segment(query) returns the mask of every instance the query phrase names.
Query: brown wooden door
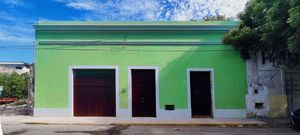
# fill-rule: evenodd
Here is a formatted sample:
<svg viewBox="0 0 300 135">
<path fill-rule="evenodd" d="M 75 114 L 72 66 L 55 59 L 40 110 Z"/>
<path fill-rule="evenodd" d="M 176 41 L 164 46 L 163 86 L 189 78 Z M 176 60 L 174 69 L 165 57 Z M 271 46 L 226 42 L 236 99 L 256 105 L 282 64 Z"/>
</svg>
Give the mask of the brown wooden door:
<svg viewBox="0 0 300 135">
<path fill-rule="evenodd" d="M 191 71 L 190 74 L 190 79 L 191 97 L 191 103 L 192 113 L 192 117 L 211 117 L 212 110 L 211 103 L 212 105 L 211 98 L 211 87 L 210 72 Z"/>
<path fill-rule="evenodd" d="M 74 116 L 116 116 L 115 105 L 115 70 L 111 69 L 78 69 L 74 70 Z"/>
<path fill-rule="evenodd" d="M 135 117 L 156 117 L 156 102 L 155 85 L 156 87 L 155 80 L 155 70 L 147 70 L 135 69 L 131 71 L 132 77 L 132 116 Z"/>
</svg>

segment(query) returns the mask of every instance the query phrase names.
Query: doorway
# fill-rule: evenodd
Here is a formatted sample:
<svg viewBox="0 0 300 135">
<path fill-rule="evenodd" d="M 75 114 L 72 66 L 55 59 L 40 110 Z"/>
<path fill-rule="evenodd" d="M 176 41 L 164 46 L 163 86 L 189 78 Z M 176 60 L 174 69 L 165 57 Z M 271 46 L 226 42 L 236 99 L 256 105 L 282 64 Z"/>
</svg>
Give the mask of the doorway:
<svg viewBox="0 0 300 135">
<path fill-rule="evenodd" d="M 131 79 L 132 99 L 132 116 L 135 117 L 156 117 L 156 73 L 155 69 L 131 69 Z"/>
<path fill-rule="evenodd" d="M 193 118 L 199 118 L 208 117 L 212 117 L 212 89 L 211 72 L 209 71 L 189 71 L 189 78 L 190 94 L 191 114 Z"/>
</svg>

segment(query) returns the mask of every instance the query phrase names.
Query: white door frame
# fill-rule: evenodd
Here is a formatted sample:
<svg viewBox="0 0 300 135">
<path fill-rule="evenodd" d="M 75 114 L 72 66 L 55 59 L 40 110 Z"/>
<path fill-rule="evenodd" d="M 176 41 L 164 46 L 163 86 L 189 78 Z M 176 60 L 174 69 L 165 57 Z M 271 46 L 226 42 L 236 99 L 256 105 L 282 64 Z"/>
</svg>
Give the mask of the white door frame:
<svg viewBox="0 0 300 135">
<path fill-rule="evenodd" d="M 190 113 L 191 118 L 192 116 L 191 99 L 191 94 L 190 77 L 190 72 L 193 71 L 206 72 L 210 72 L 211 88 L 211 97 L 212 107 L 211 105 L 212 109 L 212 116 L 215 117 L 215 88 L 214 84 L 215 86 L 214 79 L 214 69 L 212 68 L 187 68 L 187 92 L 188 96 L 187 94 L 188 104 L 188 110 Z"/>
<path fill-rule="evenodd" d="M 69 107 L 71 114 L 70 114 L 73 118 L 74 116 L 74 106 L 73 101 L 74 103 L 73 83 L 73 74 L 74 74 L 73 70 L 76 69 L 114 69 L 115 71 L 115 91 L 116 113 L 116 117 L 118 116 L 119 108 L 119 70 L 118 66 L 69 66 Z"/>
<path fill-rule="evenodd" d="M 156 87 L 155 85 L 156 102 L 156 117 L 158 117 L 159 107 L 159 73 L 158 66 L 128 66 L 128 108 L 131 116 L 132 118 L 132 76 L 131 71 L 134 69 L 147 69 L 154 70 L 155 72 L 155 83 Z"/>
</svg>

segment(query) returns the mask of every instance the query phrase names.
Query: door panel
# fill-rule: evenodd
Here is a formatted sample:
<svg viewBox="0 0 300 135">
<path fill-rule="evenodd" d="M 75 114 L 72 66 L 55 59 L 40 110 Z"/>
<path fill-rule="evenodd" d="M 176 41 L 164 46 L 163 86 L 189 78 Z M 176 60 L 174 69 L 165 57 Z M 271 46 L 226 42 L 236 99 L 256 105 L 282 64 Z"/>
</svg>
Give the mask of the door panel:
<svg viewBox="0 0 300 135">
<path fill-rule="evenodd" d="M 137 69 L 133 69 L 132 71 L 131 69 L 132 79 L 132 116 L 135 117 L 156 117 L 156 102 L 155 85 L 156 87 L 155 80 L 155 70 L 147 70 Z"/>
<path fill-rule="evenodd" d="M 192 113 L 192 117 L 211 117 L 212 111 L 211 103 L 212 105 L 211 98 L 211 87 L 210 72 L 191 71 L 190 74 L 191 102 Z"/>
<path fill-rule="evenodd" d="M 74 116 L 115 116 L 116 112 L 115 111 L 115 75 L 115 70 L 113 69 L 77 69 L 75 70 L 74 71 Z"/>
</svg>

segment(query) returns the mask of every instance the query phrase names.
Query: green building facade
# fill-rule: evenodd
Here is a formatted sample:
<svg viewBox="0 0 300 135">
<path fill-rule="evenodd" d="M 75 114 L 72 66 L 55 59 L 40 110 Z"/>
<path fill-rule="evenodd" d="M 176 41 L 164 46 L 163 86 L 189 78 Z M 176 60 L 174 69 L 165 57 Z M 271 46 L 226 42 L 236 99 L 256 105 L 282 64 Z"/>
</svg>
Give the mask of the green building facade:
<svg viewBox="0 0 300 135">
<path fill-rule="evenodd" d="M 83 116 L 142 117 L 175 118 L 208 117 L 219 118 L 242 118 L 246 117 L 245 97 L 247 89 L 246 61 L 241 58 L 239 53 L 230 45 L 221 44 L 222 38 L 227 31 L 237 26 L 237 22 L 225 21 L 218 21 L 198 22 L 115 22 L 111 23 L 95 22 L 41 22 L 35 25 L 36 33 L 35 74 L 35 97 L 34 116 L 60 116 L 64 117 Z M 152 89 L 155 96 L 147 96 Z M 151 111 L 155 114 L 151 116 L 147 111 Z M 94 95 L 89 98 L 83 96 Z"/>
</svg>

